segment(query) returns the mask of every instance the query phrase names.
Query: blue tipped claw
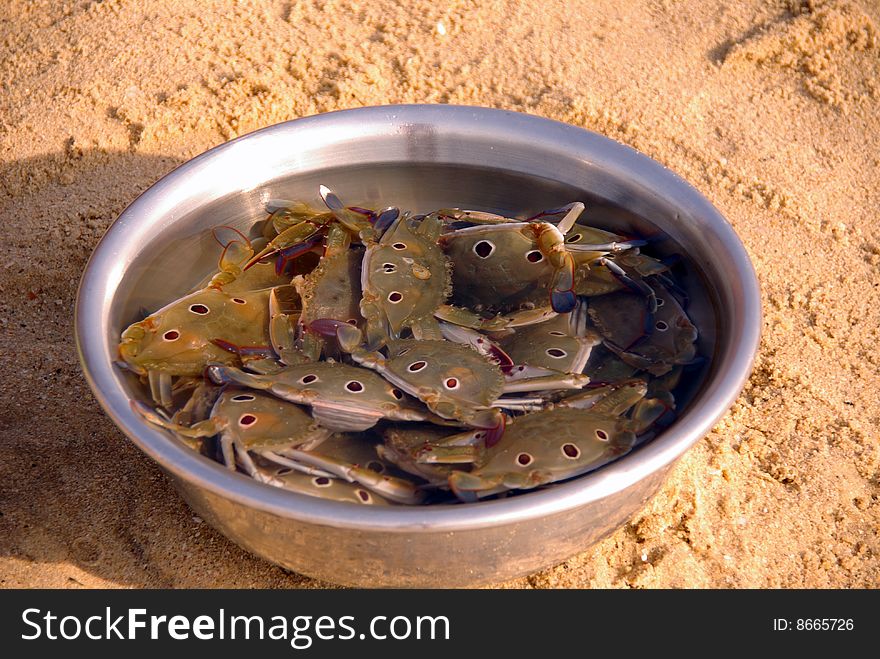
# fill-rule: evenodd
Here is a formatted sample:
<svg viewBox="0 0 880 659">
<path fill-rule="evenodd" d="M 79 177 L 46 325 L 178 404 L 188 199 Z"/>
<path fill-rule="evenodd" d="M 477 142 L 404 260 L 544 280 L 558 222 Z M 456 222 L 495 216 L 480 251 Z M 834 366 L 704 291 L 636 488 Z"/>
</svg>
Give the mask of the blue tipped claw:
<svg viewBox="0 0 880 659">
<path fill-rule="evenodd" d="M 567 291 L 551 291 L 551 303 L 553 311 L 557 313 L 566 313 L 571 312 L 575 308 L 577 301 L 577 297 L 574 291 L 569 290 Z"/>
</svg>

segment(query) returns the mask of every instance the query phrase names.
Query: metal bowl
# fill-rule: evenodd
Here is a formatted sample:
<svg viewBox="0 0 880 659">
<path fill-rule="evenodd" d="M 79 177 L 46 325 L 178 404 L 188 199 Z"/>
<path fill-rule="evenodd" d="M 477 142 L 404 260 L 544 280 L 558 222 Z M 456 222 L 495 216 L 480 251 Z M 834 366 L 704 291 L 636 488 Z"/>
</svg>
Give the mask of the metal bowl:
<svg viewBox="0 0 880 659">
<path fill-rule="evenodd" d="M 587 548 L 628 520 L 658 489 L 675 461 L 707 432 L 731 406 L 749 375 L 760 336 L 760 295 L 753 267 L 732 228 L 705 198 L 675 174 L 633 149 L 576 127 L 528 115 L 483 108 L 429 105 L 376 107 L 329 113 L 272 126 L 222 145 L 182 165 L 136 199 L 111 226 L 92 256 L 81 281 L 76 308 L 76 337 L 82 366 L 98 401 L 123 432 L 168 473 L 186 501 L 205 520 L 247 550 L 294 571 L 336 583 L 363 586 L 444 587 L 484 584 L 513 578 L 556 563 Z M 128 402 L 145 394 L 135 379 L 114 365 L 119 334 L 144 308 L 154 309 L 187 291 L 216 265 L 217 250 L 209 229 L 221 223 L 248 229 L 262 214 L 268 197 L 318 201 L 317 188 L 324 182 L 352 204 L 401 206 L 419 212 L 449 205 L 522 214 L 582 199 L 605 226 L 652 234 L 657 251 L 684 253 L 703 354 L 710 357 L 677 422 L 620 460 L 580 478 L 506 499 L 463 505 L 377 508 L 320 500 L 260 484 L 201 456 L 133 413 Z"/>
</svg>

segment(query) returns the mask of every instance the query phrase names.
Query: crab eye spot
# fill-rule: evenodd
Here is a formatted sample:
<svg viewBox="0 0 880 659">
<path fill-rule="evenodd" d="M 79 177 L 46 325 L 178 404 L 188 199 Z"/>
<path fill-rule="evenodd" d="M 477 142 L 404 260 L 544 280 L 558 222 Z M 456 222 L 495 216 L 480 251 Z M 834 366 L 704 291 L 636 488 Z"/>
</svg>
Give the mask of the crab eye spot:
<svg viewBox="0 0 880 659">
<path fill-rule="evenodd" d="M 530 454 L 526 453 L 519 453 L 516 457 L 516 461 L 519 465 L 523 466 L 527 466 L 533 462 L 533 458 Z"/>
<path fill-rule="evenodd" d="M 180 337 L 180 333 L 176 330 L 168 330 L 163 335 L 163 339 L 170 342 L 176 340 Z"/>
<path fill-rule="evenodd" d="M 569 238 L 568 242 L 573 243 L 579 242 L 582 238 L 582 234 L 574 234 Z"/>
<path fill-rule="evenodd" d="M 366 467 L 372 471 L 379 473 L 383 473 L 385 470 L 385 466 L 381 463 L 377 461 L 371 461 L 367 463 Z"/>
<path fill-rule="evenodd" d="M 257 421 L 257 417 L 252 414 L 245 414 L 240 417 L 239 421 L 239 425 L 246 427 L 253 425 Z"/>
<path fill-rule="evenodd" d="M 392 247 L 396 250 L 401 251 L 406 249 L 407 245 L 401 242 L 397 242 L 392 245 Z"/>
<path fill-rule="evenodd" d="M 402 294 L 397 291 L 392 291 L 388 296 L 388 301 L 394 304 L 399 303 L 403 298 Z"/>
<path fill-rule="evenodd" d="M 454 390 L 459 388 L 459 383 L 458 379 L 454 378 L 449 378 L 445 380 L 444 385 L 445 389 Z"/>
<path fill-rule="evenodd" d="M 321 476 L 320 477 L 316 477 L 312 479 L 313 484 L 318 487 L 329 487 L 331 484 L 331 479 L 327 477 Z"/>
<path fill-rule="evenodd" d="M 255 396 L 248 394 L 241 394 L 233 397 L 232 396 L 232 400 L 236 402 L 247 402 L 255 400 Z"/>
<path fill-rule="evenodd" d="M 661 298 L 657 297 L 659 298 L 656 298 L 656 304 L 658 308 L 663 306 L 665 304 L 665 300 Z"/>
<path fill-rule="evenodd" d="M 655 325 L 655 327 L 657 330 L 662 332 L 667 330 L 669 326 L 666 322 L 662 321 L 658 321 Z"/>
<path fill-rule="evenodd" d="M 553 336 L 557 336 L 562 337 L 560 336 L 565 336 L 565 333 L 560 331 L 550 331 L 549 334 Z"/>
<path fill-rule="evenodd" d="M 609 437 L 607 432 L 601 429 L 597 429 L 595 432 L 596 437 L 601 441 L 608 441 Z"/>
<path fill-rule="evenodd" d="M 543 254 L 538 250 L 533 250 L 526 253 L 526 259 L 531 263 L 536 263 L 541 262 L 544 258 Z"/>
<path fill-rule="evenodd" d="M 484 259 L 489 257 L 495 250 L 495 246 L 491 241 L 483 240 L 476 243 L 473 248 L 474 253 L 479 257 Z"/>
<path fill-rule="evenodd" d="M 232 301 L 237 304 L 246 304 L 246 300 L 239 298 L 235 297 L 237 298 L 232 298 Z"/>
<path fill-rule="evenodd" d="M 189 311 L 196 314 L 200 315 L 204 315 L 209 313 L 209 309 L 206 305 L 200 304 L 194 304 L 189 307 Z"/>
<path fill-rule="evenodd" d="M 553 358 L 559 359 L 563 358 L 568 355 L 564 350 L 556 348 L 551 348 L 546 350 L 547 355 Z"/>
<path fill-rule="evenodd" d="M 424 361 L 417 361 L 410 364 L 407 368 L 408 371 L 414 373 L 423 370 L 428 364 Z"/>
<path fill-rule="evenodd" d="M 314 382 L 318 381 L 318 376 L 313 374 L 308 374 L 301 378 L 299 382 L 302 384 L 310 384 Z"/>
<path fill-rule="evenodd" d="M 347 323 L 351 324 L 356 326 L 358 322 L 357 319 L 352 318 L 347 320 Z"/>
<path fill-rule="evenodd" d="M 563 453 L 565 457 L 571 459 L 577 459 L 580 455 L 580 451 L 578 447 L 570 443 L 566 443 L 561 447 Z"/>
<path fill-rule="evenodd" d="M 353 380 L 346 383 L 345 387 L 349 392 L 356 393 L 360 393 L 364 391 L 364 387 L 362 383 L 358 381 Z"/>
<path fill-rule="evenodd" d="M 394 388 L 391 392 L 393 396 L 399 400 L 403 399 L 403 393 L 401 390 Z"/>
<path fill-rule="evenodd" d="M 396 272 L 397 268 L 396 264 L 390 263 L 384 263 L 382 267 L 384 273 L 389 274 Z"/>
<path fill-rule="evenodd" d="M 360 500 L 364 503 L 372 503 L 372 498 L 369 492 L 365 491 L 367 490 L 358 489 L 356 492 Z"/>
</svg>

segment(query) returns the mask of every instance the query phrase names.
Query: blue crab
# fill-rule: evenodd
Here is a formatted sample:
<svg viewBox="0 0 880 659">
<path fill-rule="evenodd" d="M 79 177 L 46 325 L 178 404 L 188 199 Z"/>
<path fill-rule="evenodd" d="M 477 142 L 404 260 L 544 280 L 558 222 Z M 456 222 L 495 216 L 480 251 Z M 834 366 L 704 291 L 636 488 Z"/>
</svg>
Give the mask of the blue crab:
<svg viewBox="0 0 880 659">
<path fill-rule="evenodd" d="M 589 299 L 588 312 L 598 331 L 602 334 L 605 346 L 615 353 L 624 362 L 638 369 L 642 369 L 656 376 L 661 376 L 671 371 L 675 366 L 693 363 L 696 357 L 697 330 L 674 295 L 656 280 L 650 283 L 654 296 L 653 301 L 637 293 L 626 291 L 617 292 Z"/>
<path fill-rule="evenodd" d="M 154 400 L 166 407 L 171 407 L 173 376 L 199 376 L 208 363 L 242 364 L 242 358 L 264 358 L 272 356 L 269 315 L 270 295 L 289 284 L 289 279 L 276 274 L 272 265 L 263 264 L 247 272 L 241 267 L 253 252 L 251 244 L 240 232 L 235 232 L 238 237 L 223 243 L 223 251 L 219 260 L 219 270 L 198 290 L 170 303 L 127 327 L 121 336 L 118 351 L 121 362 L 127 369 L 148 378 Z"/>
<path fill-rule="evenodd" d="M 434 416 L 417 403 L 408 399 L 402 391 L 372 371 L 360 367 L 334 362 L 324 361 L 283 367 L 274 372 L 263 374 L 250 373 L 234 367 L 211 365 L 206 370 L 207 375 L 215 384 L 232 384 L 251 389 L 264 390 L 282 399 L 310 407 L 312 416 L 325 428 L 340 432 L 368 430 L 381 419 L 404 421 L 418 421 L 435 420 Z"/>
<path fill-rule="evenodd" d="M 526 409 L 542 401 L 538 399 L 504 398 L 502 394 L 516 392 L 542 390 L 550 388 L 577 389 L 587 384 L 590 379 L 579 374 L 556 373 L 552 380 L 542 377 L 533 382 L 524 379 L 509 385 L 498 362 L 465 345 L 442 340 L 402 339 L 387 344 L 387 356 L 361 346 L 362 336 L 358 329 L 348 324 L 326 319 L 312 323 L 311 328 L 325 334 L 335 334 L 342 349 L 349 353 L 354 361 L 375 371 L 392 384 L 425 403 L 430 410 L 441 418 L 460 422 L 468 426 L 487 430 L 486 443 L 493 444 L 503 431 L 505 418 L 501 408 L 513 410 Z"/>
<path fill-rule="evenodd" d="M 462 501 L 472 501 L 511 490 L 526 490 L 587 473 L 627 453 L 635 443 L 635 434 L 626 428 L 627 421 L 624 417 L 600 414 L 571 407 L 561 407 L 524 415 L 513 420 L 498 443 L 492 447 L 487 448 L 483 462 L 470 471 L 453 471 L 449 477 L 449 486 Z"/>
<path fill-rule="evenodd" d="M 245 391 L 229 388 L 222 392 L 211 405 L 207 418 L 188 424 L 182 423 L 186 418 L 179 415 L 170 419 L 142 403 L 133 402 L 133 408 L 152 423 L 173 431 L 184 438 L 195 439 L 220 435 L 220 444 L 223 461 L 229 469 L 236 469 L 236 450 L 244 451 L 243 467 L 252 477 L 256 473 L 247 455 L 248 450 L 271 457 L 276 451 L 296 447 L 315 447 L 330 436 L 331 431 L 321 427 L 312 416 L 301 407 L 260 392 Z M 210 396 L 210 390 L 200 395 Z"/>
</svg>

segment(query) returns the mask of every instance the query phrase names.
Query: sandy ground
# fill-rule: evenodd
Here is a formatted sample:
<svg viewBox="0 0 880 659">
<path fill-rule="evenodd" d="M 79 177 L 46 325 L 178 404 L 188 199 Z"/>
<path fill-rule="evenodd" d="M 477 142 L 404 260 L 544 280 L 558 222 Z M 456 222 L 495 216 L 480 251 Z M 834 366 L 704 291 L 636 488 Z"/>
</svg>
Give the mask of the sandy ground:
<svg viewBox="0 0 880 659">
<path fill-rule="evenodd" d="M 681 461 L 659 496 L 628 525 L 603 542 L 561 565 L 505 586 L 539 587 L 880 587 L 880 508 L 878 482 L 880 267 L 880 7 L 872 0 L 709 3 L 699 0 L 520 2 L 303 0 L 299 2 L 178 1 L 33 2 L 7 0 L 0 5 L 0 228 L 6 256 L 0 267 L 0 586 L 174 586 L 313 587 L 323 585 L 248 556 L 192 515 L 160 471 L 105 418 L 80 373 L 72 338 L 72 311 L 78 278 L 96 241 L 121 210 L 150 184 L 185 160 L 220 142 L 268 124 L 334 109 L 398 102 L 462 103 L 513 109 L 571 122 L 628 143 L 684 175 L 711 199 L 741 234 L 760 276 L 765 311 L 764 338 L 754 375 L 730 414 Z"/>
</svg>

